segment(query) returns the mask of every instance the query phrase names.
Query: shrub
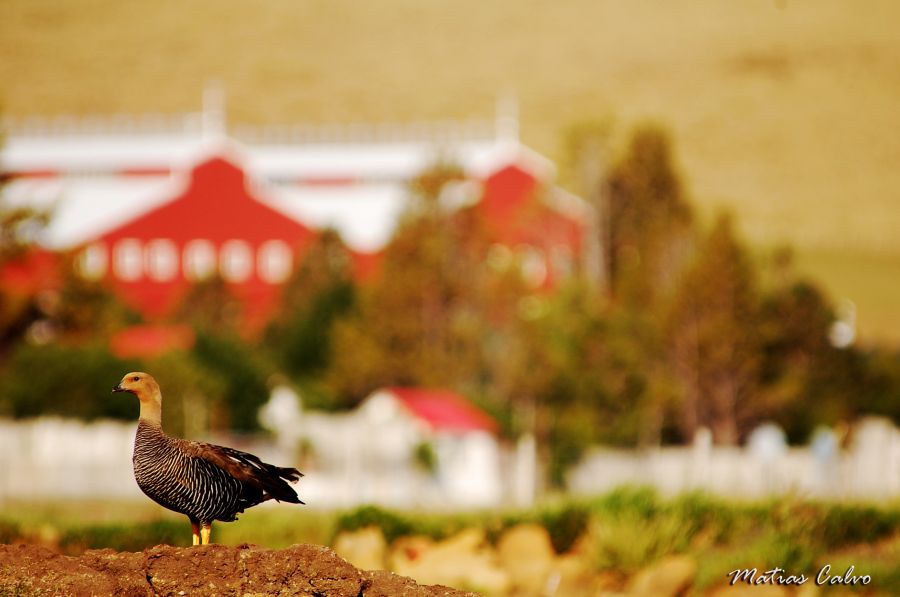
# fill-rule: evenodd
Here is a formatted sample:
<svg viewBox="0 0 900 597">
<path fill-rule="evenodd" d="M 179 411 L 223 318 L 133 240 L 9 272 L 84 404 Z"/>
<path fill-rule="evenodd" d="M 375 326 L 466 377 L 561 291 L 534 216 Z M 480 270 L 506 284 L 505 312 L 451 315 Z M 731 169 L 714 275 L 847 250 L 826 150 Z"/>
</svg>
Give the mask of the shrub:
<svg viewBox="0 0 900 597">
<path fill-rule="evenodd" d="M 406 517 L 389 510 L 374 506 L 363 506 L 339 517 L 335 529 L 335 534 L 344 531 L 354 531 L 373 526 L 381 530 L 387 542 L 391 543 L 399 537 L 415 534 L 415 525 Z"/>
<path fill-rule="evenodd" d="M 664 555 L 684 552 L 688 550 L 693 535 L 689 524 L 684 520 L 670 513 L 652 517 L 645 517 L 636 511 L 628 511 L 616 516 L 596 516 L 591 531 L 593 553 L 595 565 L 600 569 L 610 569 L 628 573 L 634 572 Z"/>
<path fill-rule="evenodd" d="M 586 506 L 571 502 L 558 507 L 539 512 L 537 521 L 548 531 L 554 550 L 560 554 L 570 551 L 573 546 L 588 530 L 590 523 L 590 511 Z"/>
<path fill-rule="evenodd" d="M 900 529 L 900 509 L 896 508 L 888 509 L 881 509 L 871 506 L 837 504 L 824 509 L 821 521 L 821 530 L 823 543 L 826 547 L 831 548 L 854 543 L 871 543 L 888 536 Z"/>
<path fill-rule="evenodd" d="M 22 538 L 23 534 L 20 527 L 16 522 L 0 519 L 0 544 L 10 544 Z"/>
<path fill-rule="evenodd" d="M 87 549 L 110 548 L 120 551 L 140 551 L 158 544 L 164 544 L 176 546 L 190 546 L 186 523 L 182 521 L 157 520 L 132 525 L 124 524 L 104 524 L 92 525 L 70 529 L 64 532 L 60 540 L 60 548 L 67 553 L 79 553 Z"/>
</svg>

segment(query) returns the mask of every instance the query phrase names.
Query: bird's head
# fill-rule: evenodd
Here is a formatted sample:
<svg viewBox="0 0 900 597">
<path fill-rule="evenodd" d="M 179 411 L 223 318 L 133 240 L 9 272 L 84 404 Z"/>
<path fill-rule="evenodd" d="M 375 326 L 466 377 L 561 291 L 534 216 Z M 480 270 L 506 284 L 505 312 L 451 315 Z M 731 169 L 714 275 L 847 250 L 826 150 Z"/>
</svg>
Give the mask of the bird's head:
<svg viewBox="0 0 900 597">
<path fill-rule="evenodd" d="M 112 388 L 112 392 L 127 392 L 135 395 L 143 403 L 147 401 L 161 402 L 159 386 L 153 377 L 147 373 L 141 372 L 132 372 L 125 375 L 122 379 L 119 384 Z"/>
</svg>

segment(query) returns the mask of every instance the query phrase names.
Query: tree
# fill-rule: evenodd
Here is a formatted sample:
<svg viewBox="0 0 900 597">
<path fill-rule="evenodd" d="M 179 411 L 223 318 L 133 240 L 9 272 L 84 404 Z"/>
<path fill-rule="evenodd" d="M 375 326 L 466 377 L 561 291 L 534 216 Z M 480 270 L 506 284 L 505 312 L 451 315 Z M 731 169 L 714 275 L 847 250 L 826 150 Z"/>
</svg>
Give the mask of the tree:
<svg viewBox="0 0 900 597">
<path fill-rule="evenodd" d="M 52 343 L 40 345 L 21 341 L 12 351 L 0 381 L 0 415 L 21 418 L 53 415 L 89 419 L 104 417 L 131 419 L 137 414 L 133 403 L 110 395 L 109 388 L 126 371 L 137 370 L 138 362 L 120 360 L 111 355 L 104 343 L 94 343 L 79 345 Z"/>
<path fill-rule="evenodd" d="M 691 207 L 685 197 L 682 183 L 674 166 L 670 142 L 667 134 L 658 126 L 646 125 L 635 130 L 624 156 L 613 165 L 607 178 L 608 256 L 612 294 L 617 300 L 641 308 L 651 308 L 655 299 L 673 287 L 690 245 L 693 219 Z"/>
<path fill-rule="evenodd" d="M 196 344 L 191 355 L 208 375 L 214 376 L 222 389 L 221 400 L 214 400 L 212 405 L 214 409 L 210 416 L 211 428 L 226 428 L 245 432 L 259 430 L 257 415 L 259 409 L 269 398 L 269 389 L 266 382 L 271 372 L 269 365 L 252 347 L 236 335 L 225 333 L 213 334 L 202 330 L 197 333 Z"/>
<path fill-rule="evenodd" d="M 758 327 L 760 306 L 755 271 L 746 252 L 736 239 L 729 216 L 720 216 L 711 231 L 701 244 L 694 261 L 682 278 L 672 302 L 665 328 L 672 368 L 681 388 L 681 423 L 684 437 L 689 440 L 701 425 L 711 428 L 716 443 L 730 445 L 737 443 L 745 422 L 753 418 L 760 406 L 756 395 L 758 374 L 760 366 L 761 340 Z"/>
<path fill-rule="evenodd" d="M 352 277 L 350 253 L 335 230 L 324 230 L 317 237 L 306 253 L 302 263 L 286 283 L 282 292 L 280 306 L 266 333 L 266 344 L 273 352 L 282 370 L 297 382 L 303 382 L 327 369 L 332 358 L 332 327 L 337 320 L 347 315 L 356 304 L 356 290 Z"/>
<path fill-rule="evenodd" d="M 139 314 L 125 306 L 103 281 L 89 280 L 79 274 L 70 255 L 66 255 L 61 261 L 60 272 L 62 279 L 60 289 L 53 293 L 52 301 L 45 301 L 44 310 L 45 320 L 51 327 L 55 335 L 70 342 L 86 342 L 96 339 L 108 339 L 113 332 L 126 325 L 138 323 L 141 319 Z"/>
<path fill-rule="evenodd" d="M 17 260 L 23 259 L 34 246 L 37 238 L 49 221 L 50 214 L 27 207 L 8 205 L 3 190 L 6 180 L 0 177 L 0 272 L 4 271 L 8 265 Z M 12 292 L 0 283 L 0 355 L 6 354 L 21 338 L 29 328 L 42 315 L 36 296 L 24 295 Z"/>
<path fill-rule="evenodd" d="M 787 274 L 763 297 L 758 328 L 760 340 L 759 401 L 760 414 L 776 421 L 784 427 L 790 440 L 805 442 L 817 423 L 833 422 L 830 415 L 821 416 L 832 409 L 825 404 L 834 404 L 835 391 L 842 392 L 846 389 L 845 384 L 835 383 L 836 379 L 824 384 L 820 383 L 821 371 L 830 370 L 833 374 L 846 367 L 836 367 L 841 359 L 827 337 L 834 318 L 833 310 L 824 294 L 814 285 Z"/>
<path fill-rule="evenodd" d="M 477 326 L 472 325 L 473 312 L 466 305 L 471 302 L 482 257 L 466 250 L 472 230 L 441 204 L 442 193 L 448 184 L 460 179 L 461 173 L 457 168 L 439 165 L 417 178 L 411 185 L 412 201 L 393 238 L 384 251 L 380 275 L 359 297 L 358 307 L 353 316 L 338 322 L 334 329 L 334 358 L 327 375 L 329 386 L 347 403 L 354 403 L 378 387 L 385 385 L 410 385 L 458 387 L 466 382 L 475 368 L 480 344 Z"/>
<path fill-rule="evenodd" d="M 237 329 L 241 319 L 243 308 L 238 298 L 233 295 L 227 284 L 221 276 L 216 275 L 192 284 L 176 309 L 173 316 L 175 320 L 186 321 L 198 330 L 214 333 Z"/>
</svg>

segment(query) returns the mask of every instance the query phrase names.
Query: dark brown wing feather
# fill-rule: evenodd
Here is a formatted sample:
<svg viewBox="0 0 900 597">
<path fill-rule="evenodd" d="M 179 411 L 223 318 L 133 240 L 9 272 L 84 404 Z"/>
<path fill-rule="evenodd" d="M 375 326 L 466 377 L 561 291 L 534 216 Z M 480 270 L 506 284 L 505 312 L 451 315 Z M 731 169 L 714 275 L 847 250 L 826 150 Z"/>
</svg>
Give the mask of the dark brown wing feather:
<svg viewBox="0 0 900 597">
<path fill-rule="evenodd" d="M 264 493 L 264 499 L 274 499 L 285 502 L 303 504 L 296 492 L 287 482 L 297 482 L 303 475 L 296 468 L 279 467 L 263 462 L 255 455 L 230 448 L 201 442 L 185 442 L 184 450 L 193 456 L 201 458 L 225 471 L 237 480 L 258 488 Z"/>
</svg>

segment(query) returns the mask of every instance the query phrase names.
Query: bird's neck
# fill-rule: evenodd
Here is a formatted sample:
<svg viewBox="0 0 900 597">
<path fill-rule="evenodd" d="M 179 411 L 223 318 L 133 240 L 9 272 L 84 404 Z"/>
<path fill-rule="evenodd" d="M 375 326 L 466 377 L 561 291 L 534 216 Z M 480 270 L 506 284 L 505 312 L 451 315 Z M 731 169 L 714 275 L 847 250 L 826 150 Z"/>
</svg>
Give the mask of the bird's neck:
<svg viewBox="0 0 900 597">
<path fill-rule="evenodd" d="M 156 426 L 161 428 L 161 397 L 158 391 L 145 395 L 142 394 L 138 396 L 140 404 L 140 419 L 148 424 Z"/>
</svg>

